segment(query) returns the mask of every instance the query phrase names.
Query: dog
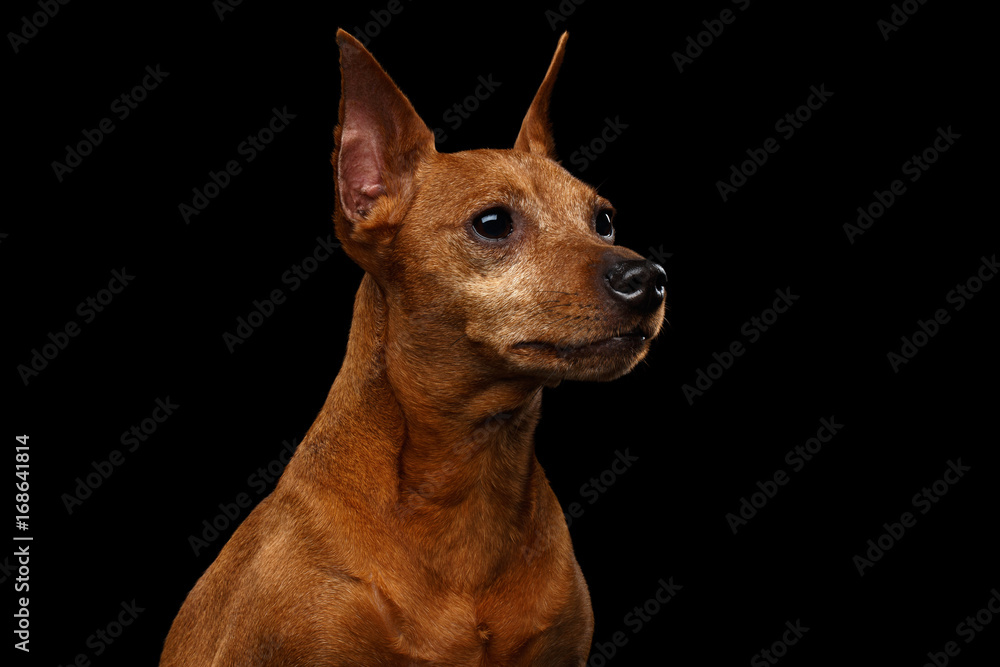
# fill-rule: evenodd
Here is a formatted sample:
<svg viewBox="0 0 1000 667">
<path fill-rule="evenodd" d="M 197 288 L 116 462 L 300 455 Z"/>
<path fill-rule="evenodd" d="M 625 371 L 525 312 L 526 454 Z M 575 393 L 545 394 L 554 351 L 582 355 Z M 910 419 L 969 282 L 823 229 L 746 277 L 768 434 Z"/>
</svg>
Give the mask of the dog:
<svg viewBox="0 0 1000 667">
<path fill-rule="evenodd" d="M 160 667 L 585 665 L 591 644 L 594 619 L 587 587 L 574 553 L 563 512 L 536 458 L 533 440 L 543 389 L 567 380 L 612 380 L 630 371 L 646 354 L 664 318 L 666 276 L 661 266 L 615 244 L 614 207 L 592 189 L 558 164 L 547 111 L 568 38 L 564 33 L 511 149 L 438 153 L 432 132 L 366 48 L 342 29 L 337 35 L 341 59 L 341 97 L 332 160 L 336 190 L 334 229 L 344 250 L 365 272 L 357 293 L 345 359 L 320 412 L 272 492 L 247 517 L 187 597 L 167 636 Z"/>
</svg>

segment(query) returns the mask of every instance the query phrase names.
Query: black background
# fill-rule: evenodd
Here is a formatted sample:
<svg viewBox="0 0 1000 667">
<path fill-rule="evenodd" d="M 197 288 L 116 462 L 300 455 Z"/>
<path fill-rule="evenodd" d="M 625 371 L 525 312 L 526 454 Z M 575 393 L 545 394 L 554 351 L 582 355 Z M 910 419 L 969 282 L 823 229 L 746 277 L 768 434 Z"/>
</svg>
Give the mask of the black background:
<svg viewBox="0 0 1000 667">
<path fill-rule="evenodd" d="M 510 146 L 563 28 L 572 32 L 551 111 L 563 164 L 616 204 L 618 243 L 662 259 L 669 276 L 669 325 L 645 362 L 626 378 L 607 384 L 566 383 L 546 393 L 536 450 L 559 499 L 585 508 L 570 528 L 596 613 L 595 639 L 607 654 L 615 632 L 628 641 L 607 659 L 597 649 L 589 664 L 747 664 L 797 620 L 810 629 L 779 664 L 923 664 L 949 641 L 959 642 L 955 665 L 985 665 L 1000 652 L 1000 619 L 966 643 L 955 626 L 984 607 L 1000 580 L 996 554 L 998 468 L 987 458 L 995 443 L 997 280 L 989 281 L 960 311 L 945 296 L 995 254 L 995 150 L 984 110 L 996 75 L 983 67 L 985 11 L 927 2 L 886 40 L 876 23 L 894 12 L 889 2 L 841 7 L 834 3 L 688 2 L 653 9 L 589 0 L 551 26 L 558 4 L 464 6 L 403 1 L 399 14 L 385 13 L 386 3 L 331 3 L 329 8 L 247 0 L 220 18 L 211 3 L 69 3 L 15 51 L 9 47 L 7 198 L 14 206 L 0 229 L 7 365 L 4 439 L 27 432 L 31 448 L 31 654 L 15 651 L 17 664 L 68 665 L 82 652 L 96 664 L 154 664 L 174 614 L 235 525 L 195 556 L 188 540 L 241 493 L 261 499 L 247 478 L 303 435 L 320 407 L 342 359 L 360 270 L 339 250 L 294 292 L 280 278 L 332 231 L 333 187 L 329 162 L 339 91 L 335 30 L 371 26 L 370 48 L 428 123 L 449 135 L 439 150 Z M 242 172 L 187 225 L 177 208 L 231 159 L 241 160 Z M 288 299 L 232 354 L 221 337 L 278 287 Z M 843 227 L 897 178 L 907 191 L 852 245 Z M 725 203 L 715 185 L 770 136 L 781 146 Z M 792 478 L 734 535 L 725 518 L 780 468 Z M 747 350 L 692 405 L 681 390 L 737 339 Z M 61 183 L 51 167 L 107 116 L 116 127 Z M 908 510 L 917 523 L 860 577 L 853 560 Z M 82 329 L 27 385 L 16 370 L 72 319 Z M 897 373 L 886 358 L 940 308 L 951 318 Z M 824 417 L 844 426 L 801 471 L 791 473 L 784 454 L 815 435 Z M 736 19 L 680 73 L 672 57 L 728 7 Z M 126 119 L 116 118 L 110 104 L 157 65 L 169 74 Z M 949 127 L 961 138 L 912 184 L 901 166 Z M 972 468 L 924 515 L 910 501 L 958 459 Z M 125 459 L 70 515 L 62 499 L 117 448 Z M 822 85 L 833 94 L 790 139 L 775 132 L 775 123 Z M 135 279 L 89 324 L 75 310 L 124 267 Z M 741 333 L 743 324 L 772 305 L 778 288 L 800 297 L 755 343 Z M 296 116 L 250 164 L 236 148 L 268 123 L 276 107 Z M 132 453 L 119 440 L 167 397 L 180 407 Z M 501 85 L 455 130 L 442 116 L 489 75 Z M 580 488 L 626 450 L 639 459 L 591 504 Z M 99 656 L 92 636 L 133 600 L 145 611 Z M 628 614 L 671 578 L 683 588 L 637 630 Z M 609 117 L 625 127 L 583 171 L 573 153 L 600 135 Z M 20 31 L 38 5 L 20 1 L 5 8 L 4 32 Z M 4 552 L 3 589 L 13 602 L 10 548 Z"/>
</svg>

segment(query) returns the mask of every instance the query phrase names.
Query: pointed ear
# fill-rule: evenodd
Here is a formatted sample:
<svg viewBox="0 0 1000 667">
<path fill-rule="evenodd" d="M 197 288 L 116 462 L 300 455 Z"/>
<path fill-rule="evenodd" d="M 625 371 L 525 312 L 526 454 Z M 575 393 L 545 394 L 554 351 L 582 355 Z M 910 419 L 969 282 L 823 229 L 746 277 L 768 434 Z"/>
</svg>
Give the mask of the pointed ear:
<svg viewBox="0 0 1000 667">
<path fill-rule="evenodd" d="M 522 123 L 520 131 L 514 146 L 515 150 L 533 153 L 555 160 L 556 154 L 549 116 L 549 104 L 556 77 L 563 59 L 568 32 L 564 32 L 560 38 L 556 50 L 543 81 L 536 94 Z"/>
<path fill-rule="evenodd" d="M 411 104 L 373 57 L 357 39 L 341 29 L 336 35 L 340 50 L 341 78 L 341 95 L 339 111 L 339 124 L 335 131 L 335 148 L 332 159 L 336 182 L 338 214 L 335 221 L 337 235 L 348 251 L 352 241 L 363 243 L 376 241 L 378 221 L 365 222 L 380 196 L 396 197 L 404 193 L 411 184 L 414 172 L 420 160 L 434 152 L 434 136 L 417 114 Z"/>
</svg>

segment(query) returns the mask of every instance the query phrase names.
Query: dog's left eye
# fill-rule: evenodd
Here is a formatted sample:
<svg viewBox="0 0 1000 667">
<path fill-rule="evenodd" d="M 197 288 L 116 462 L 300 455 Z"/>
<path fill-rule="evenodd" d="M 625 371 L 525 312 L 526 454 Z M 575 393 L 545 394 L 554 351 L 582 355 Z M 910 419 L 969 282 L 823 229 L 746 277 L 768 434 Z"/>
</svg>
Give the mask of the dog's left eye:
<svg viewBox="0 0 1000 667">
<path fill-rule="evenodd" d="M 509 236 L 513 229 L 513 224 L 510 214 L 505 210 L 501 208 L 493 208 L 477 216 L 473 221 L 472 225 L 475 232 L 480 236 L 487 239 L 500 239 Z"/>
<path fill-rule="evenodd" d="M 598 212 L 595 221 L 595 229 L 598 234 L 604 237 L 611 237 L 614 233 L 614 227 L 612 222 L 613 216 L 611 211 L 605 209 Z"/>
</svg>

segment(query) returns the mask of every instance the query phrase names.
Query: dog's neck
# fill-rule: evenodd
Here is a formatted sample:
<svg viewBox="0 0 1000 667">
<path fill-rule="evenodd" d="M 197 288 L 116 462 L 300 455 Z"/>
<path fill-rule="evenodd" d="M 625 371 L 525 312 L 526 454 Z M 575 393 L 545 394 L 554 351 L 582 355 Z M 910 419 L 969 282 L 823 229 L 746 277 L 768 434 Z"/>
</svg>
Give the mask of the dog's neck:
<svg viewBox="0 0 1000 667">
<path fill-rule="evenodd" d="M 534 528 L 539 495 L 548 490 L 534 453 L 533 434 L 540 413 L 541 383 L 522 379 L 499 379 L 497 374 L 469 367 L 470 341 L 456 340 L 449 350 L 414 349 L 414 345 L 431 344 L 417 336 L 394 335 L 396 327 L 382 291 L 372 277 L 366 274 L 359 289 L 345 360 L 318 419 L 303 442 L 318 470 L 330 473 L 332 484 L 368 485 L 354 489 L 372 501 L 372 510 L 402 527 L 431 539 L 441 554 L 471 549 L 502 556 L 512 553 L 511 536 Z"/>
</svg>

